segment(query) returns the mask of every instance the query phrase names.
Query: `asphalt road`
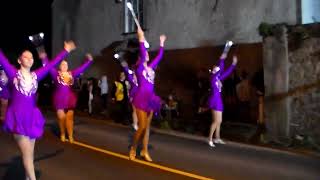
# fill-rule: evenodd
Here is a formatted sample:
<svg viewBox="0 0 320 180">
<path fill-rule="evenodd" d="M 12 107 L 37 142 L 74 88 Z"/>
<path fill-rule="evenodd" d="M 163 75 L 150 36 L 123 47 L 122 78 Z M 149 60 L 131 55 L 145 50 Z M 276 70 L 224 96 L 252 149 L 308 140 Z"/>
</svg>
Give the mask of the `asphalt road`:
<svg viewBox="0 0 320 180">
<path fill-rule="evenodd" d="M 49 180 L 81 180 L 94 179 L 96 180 L 115 179 L 191 179 L 196 177 L 220 180 L 257 180 L 297 179 L 306 180 L 320 180 L 320 160 L 319 158 L 272 149 L 263 148 L 255 146 L 250 146 L 229 142 L 225 145 L 219 145 L 215 148 L 211 148 L 203 141 L 195 140 L 156 133 L 152 133 L 150 139 L 150 153 L 154 161 L 152 164 L 128 160 L 127 156 L 133 132 L 130 128 L 112 124 L 84 117 L 77 117 L 75 128 L 75 140 L 80 143 L 73 144 L 60 142 L 56 135 L 57 129 L 52 115 L 47 115 L 48 118 L 45 135 L 36 144 L 35 162 L 36 172 L 38 179 Z M 0 178 L 7 180 L 15 180 L 24 179 L 24 172 L 19 152 L 15 143 L 11 136 L 3 132 L 0 132 Z"/>
</svg>

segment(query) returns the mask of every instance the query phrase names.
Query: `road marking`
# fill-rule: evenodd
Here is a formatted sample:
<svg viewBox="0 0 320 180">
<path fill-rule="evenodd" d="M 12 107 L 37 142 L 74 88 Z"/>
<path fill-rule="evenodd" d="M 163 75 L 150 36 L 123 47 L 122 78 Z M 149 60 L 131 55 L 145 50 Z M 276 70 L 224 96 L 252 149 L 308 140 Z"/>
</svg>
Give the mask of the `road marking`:
<svg viewBox="0 0 320 180">
<path fill-rule="evenodd" d="M 193 178 L 203 180 L 214 180 L 214 179 L 198 175 L 175 169 L 171 168 L 145 161 L 137 159 L 133 160 L 130 160 L 137 163 L 142 164 L 159 169 L 166 171 Z M 76 141 L 75 140 L 73 144 L 90 149 L 96 151 L 109 155 L 117 157 L 123 159 L 129 160 L 129 157 L 126 155 L 121 154 L 113 152 L 103 149 L 93 146 L 83 143 Z"/>
</svg>

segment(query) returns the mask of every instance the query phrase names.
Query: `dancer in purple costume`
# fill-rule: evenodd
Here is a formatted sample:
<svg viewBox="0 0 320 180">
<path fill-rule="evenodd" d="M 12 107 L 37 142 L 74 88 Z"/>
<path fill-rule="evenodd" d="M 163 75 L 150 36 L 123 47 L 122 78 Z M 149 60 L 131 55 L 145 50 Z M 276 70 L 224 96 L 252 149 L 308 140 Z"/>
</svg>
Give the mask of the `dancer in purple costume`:
<svg viewBox="0 0 320 180">
<path fill-rule="evenodd" d="M 1 104 L 0 113 L 0 120 L 1 122 L 4 121 L 5 117 L 5 115 L 8 103 L 8 100 L 10 96 L 8 86 L 8 78 L 6 74 L 2 68 L 0 71 L 0 100 Z"/>
<path fill-rule="evenodd" d="M 57 114 L 58 122 L 60 130 L 60 140 L 65 143 L 66 139 L 65 134 L 65 129 L 67 130 L 69 142 L 72 143 L 74 142 L 73 134 L 74 114 L 74 109 L 76 105 L 77 98 L 71 87 L 74 83 L 74 79 L 86 70 L 93 62 L 93 58 L 91 54 L 87 54 L 85 63 L 84 63 L 79 67 L 71 71 L 68 71 L 68 64 L 66 60 L 64 60 L 60 63 L 58 72 L 55 68 L 50 70 L 51 76 L 56 86 L 55 90 L 53 94 L 53 104 Z M 48 58 L 43 59 L 44 64 L 48 63 Z"/>
<path fill-rule="evenodd" d="M 166 41 L 166 36 L 161 34 L 160 39 L 160 48 L 159 52 L 157 56 L 153 61 L 148 64 L 149 59 L 149 55 L 144 45 L 145 40 L 144 33 L 139 27 L 138 30 L 138 36 L 140 44 L 140 55 L 137 66 L 136 74 L 138 81 L 139 86 L 137 91 L 133 99 L 133 104 L 136 109 L 138 119 L 139 127 L 134 136 L 133 144 L 130 150 L 129 157 L 131 160 L 135 159 L 136 153 L 136 148 L 139 140 L 143 135 L 143 148 L 140 154 L 143 157 L 148 161 L 152 161 L 152 160 L 148 152 L 149 133 L 150 125 L 151 120 L 154 112 L 160 110 L 161 103 L 161 99 L 155 95 L 154 89 L 154 85 L 155 69 L 160 61 L 163 55 L 164 49 L 163 50 L 165 39 Z"/>
<path fill-rule="evenodd" d="M 220 131 L 222 120 L 223 104 L 221 96 L 222 85 L 222 81 L 228 77 L 235 68 L 235 67 L 237 63 L 237 57 L 233 55 L 233 60 L 232 64 L 228 69 L 224 71 L 224 62 L 227 56 L 230 46 L 231 48 L 232 42 L 229 41 L 226 45 L 223 53 L 220 58 L 219 62 L 219 66 L 213 66 L 213 68 L 211 72 L 211 94 L 208 101 L 209 108 L 211 109 L 212 118 L 212 122 L 209 135 L 208 143 L 211 147 L 215 147 L 214 143 L 221 144 L 225 144 L 225 143 L 220 137 Z M 213 142 L 212 140 L 214 131 L 215 133 L 215 138 Z"/>
<path fill-rule="evenodd" d="M 0 50 L 0 62 L 8 77 L 8 84 L 10 92 L 10 97 L 4 124 L 5 131 L 12 133 L 22 154 L 22 158 L 26 174 L 26 179 L 34 180 L 36 179 L 35 175 L 33 159 L 34 155 L 34 151 L 35 139 L 42 137 L 45 121 L 44 123 L 44 118 L 36 105 L 36 93 L 39 81 L 44 78 L 51 68 L 52 68 L 57 64 L 71 51 L 76 48 L 73 42 L 65 42 L 63 51 L 59 53 L 55 59 L 44 67 L 38 69 L 32 72 L 30 70 L 34 62 L 32 53 L 30 51 L 26 50 L 22 52 L 18 59 L 18 63 L 20 64 L 20 69 L 15 69 L 9 62 L 2 52 Z"/>
<path fill-rule="evenodd" d="M 135 95 L 138 89 L 138 81 L 135 72 L 130 69 L 129 69 L 128 65 L 126 61 L 122 61 L 124 62 L 121 62 L 121 66 L 122 66 L 125 73 L 130 84 L 129 96 L 129 100 L 131 104 L 132 108 L 132 115 L 133 123 L 132 125 L 135 130 L 139 129 L 138 128 L 138 120 L 137 116 L 136 109 L 132 102 Z"/>
</svg>

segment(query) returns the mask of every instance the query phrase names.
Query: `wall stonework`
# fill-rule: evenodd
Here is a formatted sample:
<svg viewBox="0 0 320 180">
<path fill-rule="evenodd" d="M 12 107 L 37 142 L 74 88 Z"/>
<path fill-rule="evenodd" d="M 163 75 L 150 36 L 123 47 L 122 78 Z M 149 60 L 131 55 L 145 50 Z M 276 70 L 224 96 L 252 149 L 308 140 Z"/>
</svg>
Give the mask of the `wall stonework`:
<svg viewBox="0 0 320 180">
<path fill-rule="evenodd" d="M 298 49 L 289 52 L 290 71 L 289 72 L 290 82 L 289 86 L 291 91 L 295 92 L 292 98 L 291 108 L 291 112 L 292 134 L 300 134 L 307 135 L 312 137 L 320 143 L 320 82 L 320 38 L 311 38 L 303 41 L 301 45 Z"/>
<path fill-rule="evenodd" d="M 265 37 L 263 45 L 263 58 L 266 98 L 265 112 L 268 135 L 279 141 L 284 134 L 289 138 L 298 134 L 310 137 L 316 141 L 316 143 L 320 143 L 320 57 L 320 24 L 289 26 L 285 27 L 288 33 L 280 33 L 270 37 Z"/>
</svg>

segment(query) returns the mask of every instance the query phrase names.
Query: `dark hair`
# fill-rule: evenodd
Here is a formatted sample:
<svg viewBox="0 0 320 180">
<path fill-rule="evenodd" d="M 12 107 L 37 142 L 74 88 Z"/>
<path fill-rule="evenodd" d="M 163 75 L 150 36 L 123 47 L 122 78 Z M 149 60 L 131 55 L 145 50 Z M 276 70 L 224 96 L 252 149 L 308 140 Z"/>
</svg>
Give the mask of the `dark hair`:
<svg viewBox="0 0 320 180">
<path fill-rule="evenodd" d="M 20 49 L 16 52 L 18 52 L 18 58 L 20 58 L 23 53 L 27 51 L 31 53 L 33 56 L 34 53 L 31 49 L 27 48 L 23 48 L 25 49 Z"/>
</svg>

